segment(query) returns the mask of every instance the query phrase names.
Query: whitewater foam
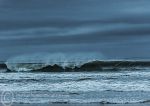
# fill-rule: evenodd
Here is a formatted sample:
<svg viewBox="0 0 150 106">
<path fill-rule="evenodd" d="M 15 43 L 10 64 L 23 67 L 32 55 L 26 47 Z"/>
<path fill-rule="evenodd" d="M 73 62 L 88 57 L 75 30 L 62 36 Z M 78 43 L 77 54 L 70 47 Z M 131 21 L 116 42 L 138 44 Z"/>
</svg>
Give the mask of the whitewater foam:
<svg viewBox="0 0 150 106">
<path fill-rule="evenodd" d="M 144 70 L 142 71 L 144 72 L 136 71 L 134 75 L 134 73 L 130 71 L 105 72 L 99 73 L 95 72 L 85 73 L 81 72 L 71 73 L 49 73 L 51 74 L 45 73 L 4 73 L 0 74 L 0 88 L 1 88 L 0 92 L 2 91 L 6 91 L 11 92 L 15 95 L 14 102 L 19 103 L 33 103 L 33 102 L 37 103 L 37 101 L 40 103 L 47 103 L 56 102 L 67 101 L 70 103 L 101 103 L 99 102 L 106 103 L 143 103 L 150 99 L 150 85 L 149 81 L 150 71 Z M 84 78 L 86 80 L 78 80 Z"/>
</svg>

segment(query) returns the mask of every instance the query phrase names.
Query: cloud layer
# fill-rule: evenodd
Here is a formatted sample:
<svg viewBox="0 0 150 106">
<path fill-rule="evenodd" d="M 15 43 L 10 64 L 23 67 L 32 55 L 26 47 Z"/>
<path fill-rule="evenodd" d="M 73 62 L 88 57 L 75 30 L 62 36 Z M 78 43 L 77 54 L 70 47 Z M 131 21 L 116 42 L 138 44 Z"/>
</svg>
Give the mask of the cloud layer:
<svg viewBox="0 0 150 106">
<path fill-rule="evenodd" d="M 96 52 L 104 55 L 108 59 L 136 58 L 145 59 L 149 59 L 150 57 L 149 55 L 150 51 L 149 47 L 150 41 L 150 9 L 149 5 L 150 1 L 148 0 L 90 0 L 39 0 L 0 0 L 0 56 L 3 61 L 11 57 L 16 55 L 45 52 L 49 53 L 54 52 Z"/>
</svg>

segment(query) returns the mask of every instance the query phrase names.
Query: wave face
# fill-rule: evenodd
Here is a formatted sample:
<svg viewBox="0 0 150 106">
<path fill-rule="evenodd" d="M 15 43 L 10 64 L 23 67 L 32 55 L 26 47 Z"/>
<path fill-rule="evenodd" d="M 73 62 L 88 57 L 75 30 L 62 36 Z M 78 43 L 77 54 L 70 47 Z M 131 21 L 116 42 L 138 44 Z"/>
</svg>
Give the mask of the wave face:
<svg viewBox="0 0 150 106">
<path fill-rule="evenodd" d="M 7 68 L 12 71 L 24 71 L 39 70 L 45 68 L 49 66 L 51 66 L 52 71 L 54 67 L 55 68 L 59 68 L 59 66 L 61 70 L 68 68 L 74 69 L 75 68 L 79 68 L 86 63 L 93 61 L 99 60 L 102 59 L 102 55 L 101 54 L 93 53 L 95 54 L 85 53 L 71 54 L 67 54 L 58 53 L 54 54 L 42 54 L 26 55 L 18 56 L 10 59 L 6 62 Z"/>
</svg>

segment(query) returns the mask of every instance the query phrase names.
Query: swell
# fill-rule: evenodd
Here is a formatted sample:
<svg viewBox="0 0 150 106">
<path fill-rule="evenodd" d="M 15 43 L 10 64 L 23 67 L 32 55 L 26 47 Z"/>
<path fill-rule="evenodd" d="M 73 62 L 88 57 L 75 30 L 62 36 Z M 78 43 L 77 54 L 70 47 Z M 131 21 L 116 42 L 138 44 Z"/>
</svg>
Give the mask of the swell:
<svg viewBox="0 0 150 106">
<path fill-rule="evenodd" d="M 2 63 L 0 64 L 0 68 L 1 70 L 4 69 L 7 71 L 5 72 L 11 72 L 18 71 L 25 72 L 23 71 L 30 72 L 28 71 L 33 72 L 70 72 L 93 71 L 110 71 L 127 70 L 138 70 L 148 68 L 150 68 L 150 61 L 89 61 L 91 62 L 87 62 L 80 64 L 82 65 L 76 65 L 76 63 L 71 62 L 70 64 L 69 62 L 59 63 L 47 64 L 41 63 L 9 63 Z M 65 67 L 64 65 L 65 63 Z"/>
<path fill-rule="evenodd" d="M 66 72 L 75 72 L 90 71 L 112 71 L 127 70 L 138 70 L 148 68 L 150 68 L 150 62 L 134 61 L 91 61 L 93 62 L 89 62 L 84 64 L 79 67 L 78 66 L 72 67 L 74 68 L 67 66 L 69 67 L 63 67 L 57 64 L 53 65 L 54 66 L 49 65 L 45 67 L 41 68 L 43 69 L 33 70 L 34 71 L 50 72 L 61 72 L 59 71 L 63 72 L 61 71 Z"/>
</svg>

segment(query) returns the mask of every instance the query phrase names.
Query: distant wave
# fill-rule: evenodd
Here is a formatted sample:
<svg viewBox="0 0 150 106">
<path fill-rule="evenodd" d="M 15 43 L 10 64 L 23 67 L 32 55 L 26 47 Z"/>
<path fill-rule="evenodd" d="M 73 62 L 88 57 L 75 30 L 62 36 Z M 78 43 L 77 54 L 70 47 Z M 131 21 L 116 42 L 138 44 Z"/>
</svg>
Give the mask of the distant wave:
<svg viewBox="0 0 150 106">
<path fill-rule="evenodd" d="M 31 72 L 29 71 L 36 72 L 65 72 L 70 72 L 87 71 L 110 71 L 127 70 L 138 70 L 143 69 L 150 68 L 150 61 L 90 61 L 83 63 L 84 62 L 79 62 L 78 64 L 75 62 L 63 62 L 47 63 L 15 63 L 4 64 L 0 64 L 0 69 L 7 69 L 7 71 L 25 72 Z"/>
<path fill-rule="evenodd" d="M 38 53 L 40 54 L 35 54 L 25 55 L 17 56 L 9 59 L 6 63 L 8 69 L 12 71 L 25 71 L 42 70 L 40 69 L 45 70 L 47 69 L 49 72 L 50 68 L 52 71 L 57 69 L 58 70 L 60 71 L 65 70 L 68 68 L 75 69 L 77 66 L 78 68 L 80 67 L 84 64 L 93 61 L 103 59 L 103 57 L 101 53 L 64 53 L 50 53 L 52 54 L 46 53 Z M 48 70 L 47 68 L 48 66 Z"/>
<path fill-rule="evenodd" d="M 0 69 L 6 69 L 6 71 L 27 72 L 31 72 L 29 71 L 36 72 L 61 72 L 68 71 L 72 72 L 81 71 L 96 71 L 111 70 L 113 71 L 125 69 L 130 69 L 134 70 L 135 69 L 139 69 L 143 68 L 150 67 L 150 61 L 146 61 L 130 60 L 103 60 L 104 56 L 100 53 L 73 53 L 67 54 L 57 53 L 53 54 L 45 53 L 41 53 L 39 54 L 27 55 L 23 55 L 11 58 L 8 60 L 7 61 L 7 62 L 0 65 Z"/>
</svg>

